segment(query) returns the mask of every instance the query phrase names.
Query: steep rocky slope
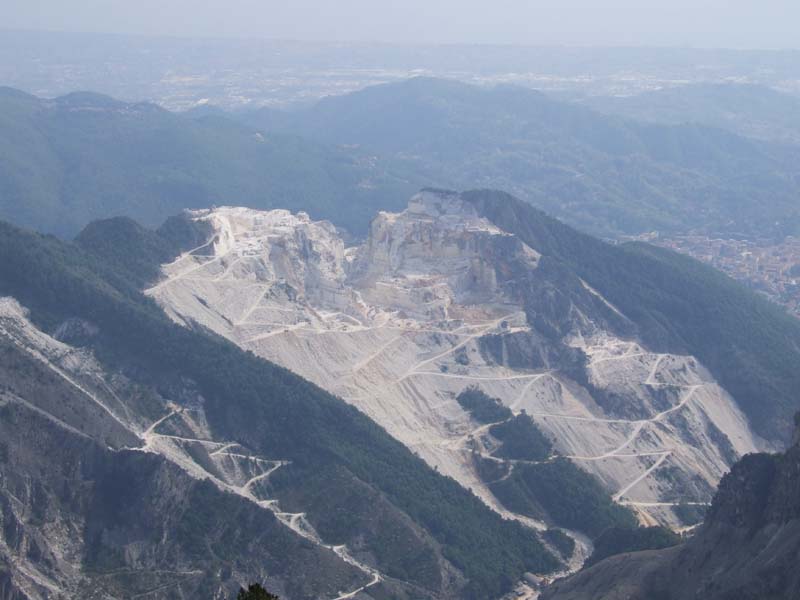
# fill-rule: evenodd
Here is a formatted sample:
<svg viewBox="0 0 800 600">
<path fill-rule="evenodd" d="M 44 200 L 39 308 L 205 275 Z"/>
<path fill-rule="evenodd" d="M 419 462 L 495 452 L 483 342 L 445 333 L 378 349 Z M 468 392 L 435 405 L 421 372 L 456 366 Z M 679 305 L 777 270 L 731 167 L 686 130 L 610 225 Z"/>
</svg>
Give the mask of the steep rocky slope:
<svg viewBox="0 0 800 600">
<path fill-rule="evenodd" d="M 800 597 L 800 576 L 796 568 L 800 552 L 800 447 L 795 443 L 786 453 L 775 455 L 757 454 L 744 457 L 722 480 L 705 523 L 691 539 L 682 545 L 665 550 L 621 555 L 607 559 L 571 578 L 557 583 L 543 595 L 543 600 L 685 600 L 702 598 L 706 600 L 788 600 Z"/>
<path fill-rule="evenodd" d="M 214 440 L 204 417 L 201 396 L 188 385 L 180 390 L 182 406 L 101 366 L 90 353 L 47 335 L 30 322 L 27 311 L 11 298 L 0 298 L 0 433 L 0 509 L 4 530 L 0 547 L 7 587 L 2 598 L 108 597 L 204 595 L 226 598 L 242 582 L 261 577 L 290 597 L 337 597 L 337 590 L 356 589 L 372 582 L 371 574 L 341 548 L 326 548 L 299 514 L 286 513 L 263 496 L 258 486 L 285 462 L 265 459 L 234 443 Z M 56 332 L 61 337 L 95 336 L 98 332 L 86 322 L 72 321 Z"/>
<path fill-rule="evenodd" d="M 545 574 L 559 567 L 559 560 L 545 548 L 537 533 L 499 516 L 454 482 L 436 473 L 358 411 L 293 374 L 205 332 L 175 326 L 139 292 L 145 251 L 128 271 L 109 253 L 100 262 L 79 247 L 0 224 L 0 311 L 0 431 L 0 513 L 3 524 L 0 552 L 0 586 L 5 598 L 99 597 L 130 598 L 228 597 L 243 583 L 260 579 L 288 599 L 349 598 L 495 598 L 510 590 L 526 572 Z M 115 234 L 125 230 L 159 256 L 171 246 L 131 224 L 116 222 Z"/>
<path fill-rule="evenodd" d="M 709 501 L 719 479 L 740 456 L 768 446 L 753 430 L 734 400 L 695 356 L 655 350 L 637 336 L 638 325 L 583 279 L 479 213 L 479 206 L 466 195 L 430 190 L 415 196 L 403 213 L 379 213 L 363 245 L 347 248 L 333 226 L 284 211 L 263 212 L 227 207 L 187 213 L 187 218 L 213 229 L 208 243 L 163 266 L 163 279 L 147 291 L 173 319 L 188 326 L 200 324 L 322 386 L 355 405 L 440 472 L 453 477 L 499 513 L 539 528 L 550 522 L 572 530 L 581 521 L 558 515 L 551 499 L 542 495 L 545 480 L 571 463 L 597 477 L 617 504 L 632 508 L 643 523 L 680 527 L 692 523 Z M 510 409 L 506 422 L 525 412 L 552 442 L 556 455 L 539 460 L 503 458 L 489 424 L 477 422 L 457 401 L 458 395 L 474 386 Z"/>
</svg>

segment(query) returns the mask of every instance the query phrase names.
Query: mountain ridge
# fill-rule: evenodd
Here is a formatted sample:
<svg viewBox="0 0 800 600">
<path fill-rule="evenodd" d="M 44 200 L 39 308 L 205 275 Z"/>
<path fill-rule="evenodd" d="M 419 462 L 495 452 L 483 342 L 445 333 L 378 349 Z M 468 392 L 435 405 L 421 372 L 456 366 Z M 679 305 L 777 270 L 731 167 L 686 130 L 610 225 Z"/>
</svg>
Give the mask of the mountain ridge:
<svg viewBox="0 0 800 600">
<path fill-rule="evenodd" d="M 536 221 L 549 236 L 609 260 L 619 251 L 541 216 L 518 200 L 496 192 L 451 192 L 427 189 L 411 199 L 405 212 L 378 214 L 364 243 L 347 248 L 330 224 L 310 220 L 306 214 L 227 207 L 185 213 L 188 219 L 211 226 L 210 243 L 200 254 L 185 254 L 163 267 L 163 276 L 146 291 L 178 324 L 206 327 L 249 350 L 285 366 L 351 402 L 439 470 L 450 475 L 501 513 L 513 502 L 515 518 L 541 520 L 551 513 L 563 516 L 562 527 L 587 526 L 534 492 L 561 476 L 581 480 L 583 468 L 604 483 L 596 488 L 587 481 L 575 488 L 614 494 L 615 503 L 637 510 L 644 521 L 678 526 L 682 520 L 673 509 L 707 503 L 717 480 L 737 456 L 764 447 L 730 397 L 685 346 L 678 355 L 665 348 L 655 352 L 636 337 L 639 326 L 598 291 L 604 283 L 584 281 L 555 243 L 541 243 L 490 211 L 493 201 L 522 223 Z M 493 452 L 499 441 L 482 425 L 474 424 L 455 398 L 473 384 L 516 414 L 526 410 L 557 447 L 563 461 L 505 461 Z M 587 497 L 599 514 L 619 508 Z M 504 468 L 492 476 L 486 460 Z M 698 455 L 686 450 L 691 446 L 703 449 Z"/>
<path fill-rule="evenodd" d="M 531 90 L 510 86 L 484 88 L 449 80 L 415 78 L 405 81 L 375 86 L 343 96 L 326 98 L 312 107 L 292 112 L 256 111 L 239 115 L 245 122 L 268 131 L 290 132 L 328 143 L 360 146 L 362 152 L 389 161 L 396 169 L 417 172 L 434 185 L 459 189 L 489 188 L 506 190 L 580 229 L 611 238 L 651 231 L 704 231 L 710 233 L 745 232 L 781 236 L 797 230 L 798 215 L 794 201 L 797 181 L 797 148 L 745 138 L 725 130 L 696 123 L 665 125 L 635 121 L 620 116 L 604 114 L 576 104 L 558 101 Z M 769 207 L 770 221 L 765 220 L 764 207 Z"/>
<path fill-rule="evenodd" d="M 358 412 L 293 375 L 204 333 L 173 327 L 153 304 L 138 296 L 138 286 L 122 273 L 104 278 L 113 265 L 103 266 L 73 245 L 3 226 L 0 241 L 7 259 L 0 268 L 1 293 L 13 295 L 28 305 L 39 326 L 15 316 L 10 338 L 20 340 L 12 331 L 57 328 L 66 317 L 91 322 L 88 338 L 76 327 L 75 347 L 67 356 L 78 356 L 90 349 L 109 372 L 103 375 L 113 391 L 102 389 L 91 393 L 106 407 L 124 397 L 134 403 L 128 409 L 140 425 L 131 426 L 181 467 L 206 479 L 208 470 L 226 485 L 264 499 L 259 511 L 279 511 L 272 503 L 274 485 L 259 484 L 259 471 L 241 471 L 249 462 L 293 463 L 275 471 L 275 482 L 280 481 L 280 507 L 301 504 L 298 514 L 277 515 L 288 520 L 282 525 L 313 539 L 313 530 L 304 529 L 310 521 L 322 531 L 336 523 L 337 507 L 308 505 L 315 488 L 323 483 L 329 498 L 345 498 L 359 490 L 373 500 L 367 506 L 351 507 L 354 528 L 347 528 L 348 536 L 363 534 L 358 552 L 361 559 L 388 571 L 374 584 L 401 594 L 410 589 L 432 597 L 499 595 L 511 587 L 524 571 L 555 568 L 557 563 L 540 544 L 534 534 L 497 517 L 457 485 L 434 473 Z M 66 362 L 57 355 L 45 361 L 91 392 L 99 382 L 87 383 L 80 362 Z M 233 586 L 246 582 L 231 580 L 231 572 L 223 569 L 220 581 L 200 581 L 200 587 L 185 587 L 210 593 L 209 584 Z M 115 389 L 112 382 L 130 379 L 145 389 L 130 397 L 131 388 Z M 318 598 L 318 592 L 288 586 L 287 597 Z M 243 450 L 226 450 L 235 456 L 208 454 L 210 441 L 212 450 L 237 442 Z M 382 506 L 377 530 L 366 529 L 367 514 Z M 383 543 L 381 532 L 402 533 L 400 547 Z M 23 399 L 40 411 L 50 410 L 33 395 Z M 196 525 L 175 538 L 189 542 L 197 531 Z M 146 406 L 154 413 L 149 422 L 138 413 Z M 335 568 L 342 575 L 352 568 L 346 560 Z M 119 555 L 112 567 L 125 568 L 127 559 Z M 236 461 L 220 472 L 219 459 Z M 336 580 L 314 580 L 326 589 Z M 353 431 L 333 433 L 330 428 L 340 426 Z M 32 340 L 48 340 L 46 334 L 37 334 Z M 260 576 L 249 566 L 249 578 Z M 355 571 L 365 585 L 371 581 Z M 221 500 L 214 491 L 211 504 Z M 309 517 L 299 516 L 305 505 Z M 422 561 L 411 569 L 408 561 Z M 27 523 L 30 536 L 36 525 Z M 340 474 L 332 480 L 326 472 Z M 286 570 L 274 574 L 285 578 Z"/>
<path fill-rule="evenodd" d="M 8 88 L 0 96 L 0 130 L 6 143 L 0 146 L 0 174 L 4 179 L 0 216 L 18 224 L 70 237 L 95 219 L 126 215 L 152 228 L 187 206 L 207 207 L 231 201 L 261 209 L 283 207 L 308 210 L 317 219 L 329 219 L 358 236 L 365 235 L 373 211 L 401 209 L 407 197 L 421 186 L 505 189 L 580 228 L 611 239 L 650 231 L 737 234 L 776 237 L 797 233 L 800 217 L 794 204 L 797 188 L 797 147 L 743 137 L 722 129 L 687 123 L 665 125 L 638 122 L 552 99 L 534 91 L 507 86 L 486 89 L 444 80 L 418 78 L 321 101 L 315 108 L 285 113 L 270 111 L 234 113 L 176 114 L 145 103 L 126 103 L 86 91 L 47 101 Z"/>
<path fill-rule="evenodd" d="M 728 382 L 742 406 L 761 430 L 758 402 L 761 397 L 783 398 L 782 416 L 764 431 L 781 432 L 779 437 L 788 442 L 792 434 L 794 409 L 799 380 L 792 384 L 796 372 L 792 358 L 800 344 L 798 323 L 780 307 L 743 288 L 725 275 L 688 257 L 643 243 L 611 245 L 574 230 L 533 207 L 515 201 L 505 192 L 484 191 L 465 193 L 478 207 L 479 212 L 509 231 L 515 232 L 525 241 L 543 248 L 553 257 L 572 266 L 582 277 L 634 320 L 645 340 L 663 351 L 691 352 L 704 361 L 723 382 Z M 713 340 L 725 335 L 724 352 L 704 343 L 703 334 L 709 325 L 713 327 Z M 771 355 L 771 346 L 783 348 L 767 360 L 757 357 Z M 761 387 L 776 387 L 768 393 L 761 392 Z M 782 374 L 766 374 L 777 367 Z M 750 350 L 755 344 L 757 352 Z"/>
<path fill-rule="evenodd" d="M 124 102 L 92 92 L 80 92 L 53 99 L 43 99 L 7 88 L 0 95 L 0 193 L 0 218 L 45 232 L 71 237 L 95 219 L 125 215 L 153 228 L 188 205 L 212 205 L 232 196 L 262 209 L 283 206 L 302 207 L 326 218 L 335 218 L 355 231 L 366 226 L 359 218 L 362 206 L 391 206 L 415 187 L 379 165 L 371 164 L 347 151 L 285 135 L 266 135 L 252 127 L 224 117 L 193 118 L 167 111 L 153 104 Z"/>
</svg>

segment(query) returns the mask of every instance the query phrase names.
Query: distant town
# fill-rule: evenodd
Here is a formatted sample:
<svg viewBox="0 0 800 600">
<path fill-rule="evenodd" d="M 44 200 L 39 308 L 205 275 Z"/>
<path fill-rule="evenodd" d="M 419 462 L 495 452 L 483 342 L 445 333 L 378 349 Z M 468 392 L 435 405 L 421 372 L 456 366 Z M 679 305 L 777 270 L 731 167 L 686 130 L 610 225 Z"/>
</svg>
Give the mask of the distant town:
<svg viewBox="0 0 800 600">
<path fill-rule="evenodd" d="M 778 303 L 784 305 L 791 314 L 800 318 L 800 238 L 789 236 L 780 244 L 766 242 L 712 238 L 701 235 L 689 235 L 670 237 L 662 237 L 655 233 L 640 236 L 636 239 L 644 241 L 682 253 L 715 267 Z"/>
</svg>

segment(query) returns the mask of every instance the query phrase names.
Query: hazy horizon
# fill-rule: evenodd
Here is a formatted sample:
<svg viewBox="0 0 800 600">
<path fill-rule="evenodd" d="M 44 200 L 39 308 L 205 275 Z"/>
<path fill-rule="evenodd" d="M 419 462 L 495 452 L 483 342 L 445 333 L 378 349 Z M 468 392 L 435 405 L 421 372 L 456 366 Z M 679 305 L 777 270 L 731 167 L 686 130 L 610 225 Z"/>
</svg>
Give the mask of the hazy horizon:
<svg viewBox="0 0 800 600">
<path fill-rule="evenodd" d="M 676 0 L 668 4 L 631 0 L 610 0 L 600 6 L 588 0 L 568 0 L 557 6 L 537 1 L 499 0 L 490 8 L 475 0 L 439 0 L 436 4 L 422 0 L 408 0 L 402 4 L 361 0 L 342 0 L 334 5 L 318 0 L 297 0 L 290 5 L 269 0 L 213 0 L 202 5 L 186 0 L 172 0 L 168 3 L 146 0 L 133 4 L 120 0 L 84 0 L 79 7 L 56 0 L 7 0 L 0 9 L 0 21 L 7 30 L 187 37 L 192 38 L 242 38 L 309 42 L 372 43 L 415 45 L 445 44 L 545 46 L 672 47 L 750 49 L 800 49 L 795 24 L 800 21 L 800 5 L 786 0 L 771 0 L 757 4 L 748 0 Z"/>
</svg>

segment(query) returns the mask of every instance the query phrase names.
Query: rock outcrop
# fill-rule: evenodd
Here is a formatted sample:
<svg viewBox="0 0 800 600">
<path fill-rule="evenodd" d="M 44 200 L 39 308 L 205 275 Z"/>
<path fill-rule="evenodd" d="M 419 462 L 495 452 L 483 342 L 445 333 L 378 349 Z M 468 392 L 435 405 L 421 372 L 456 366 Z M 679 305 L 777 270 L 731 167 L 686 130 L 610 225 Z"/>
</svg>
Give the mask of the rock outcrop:
<svg viewBox="0 0 800 600">
<path fill-rule="evenodd" d="M 800 574 L 797 569 L 800 552 L 800 446 L 796 443 L 783 454 L 754 454 L 743 457 L 722 480 L 705 522 L 690 539 L 680 546 L 664 550 L 627 554 L 611 557 L 568 579 L 557 583 L 542 596 L 542 600 L 696 600 L 792 600 L 800 597 Z"/>
<path fill-rule="evenodd" d="M 402 213 L 378 213 L 363 244 L 347 248 L 331 224 L 311 221 L 305 214 L 226 207 L 186 213 L 186 218 L 211 225 L 214 233 L 209 245 L 163 266 L 163 279 L 147 291 L 177 322 L 205 326 L 253 352 L 290 369 L 354 404 L 441 472 L 450 475 L 503 515 L 518 518 L 499 502 L 475 469 L 475 440 L 489 435 L 455 402 L 457 394 L 476 385 L 517 413 L 527 412 L 554 443 L 556 451 L 599 478 L 615 500 L 635 511 L 643 523 L 679 527 L 693 523 L 693 516 L 709 502 L 717 482 L 739 456 L 765 447 L 732 399 L 695 357 L 654 352 L 638 339 L 626 316 L 576 275 L 478 214 L 475 206 L 454 192 L 427 190 L 415 196 Z"/>
</svg>

